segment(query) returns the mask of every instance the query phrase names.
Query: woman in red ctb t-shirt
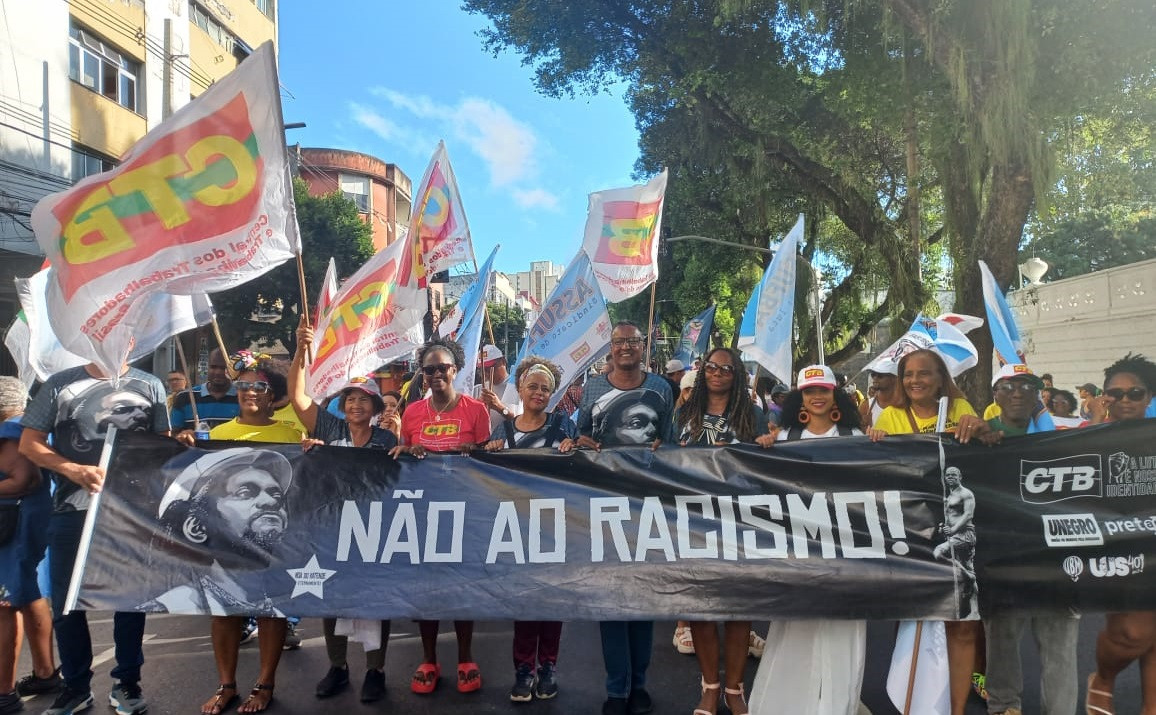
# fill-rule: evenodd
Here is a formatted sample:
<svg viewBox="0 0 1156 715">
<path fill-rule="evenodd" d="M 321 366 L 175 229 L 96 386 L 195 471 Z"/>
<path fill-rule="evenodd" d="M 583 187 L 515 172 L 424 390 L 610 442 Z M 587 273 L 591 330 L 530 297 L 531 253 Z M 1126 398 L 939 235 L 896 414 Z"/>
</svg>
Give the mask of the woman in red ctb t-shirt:
<svg viewBox="0 0 1156 715">
<path fill-rule="evenodd" d="M 456 392 L 453 386 L 453 379 L 463 367 L 465 358 L 462 348 L 453 341 L 437 339 L 429 341 L 419 350 L 418 357 L 425 383 L 431 390 L 431 397 L 409 404 L 403 413 L 401 427 L 401 444 L 391 451 L 391 455 L 409 454 L 417 458 L 423 458 L 427 451 L 467 453 L 489 439 L 490 426 L 487 408 L 482 402 Z M 435 691 L 441 672 L 437 659 L 436 645 L 439 621 L 418 621 L 425 657 L 411 678 L 411 691 L 426 695 Z M 476 691 L 481 687 L 480 671 L 472 656 L 473 621 L 454 621 L 458 644 L 457 689 L 464 693 Z"/>
</svg>

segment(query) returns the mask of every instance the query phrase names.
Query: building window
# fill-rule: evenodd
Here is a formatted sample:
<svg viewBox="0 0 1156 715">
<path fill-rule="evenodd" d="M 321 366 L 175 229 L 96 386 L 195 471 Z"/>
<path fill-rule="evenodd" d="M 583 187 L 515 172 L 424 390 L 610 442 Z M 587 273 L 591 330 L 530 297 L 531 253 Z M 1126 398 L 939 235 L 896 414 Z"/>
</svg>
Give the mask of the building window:
<svg viewBox="0 0 1156 715">
<path fill-rule="evenodd" d="M 262 13 L 271 18 L 273 17 L 274 5 L 274 0 L 253 0 L 256 6 Z"/>
<path fill-rule="evenodd" d="M 74 142 L 72 152 L 72 179 L 75 183 L 88 176 L 108 171 L 116 167 L 118 162 Z"/>
<path fill-rule="evenodd" d="M 134 112 L 138 110 L 137 84 L 139 80 L 141 65 L 121 53 L 89 31 L 74 25 L 70 27 L 69 70 L 71 79 L 103 95 Z"/>
<path fill-rule="evenodd" d="M 194 2 L 189 2 L 189 16 L 192 23 L 206 32 L 212 40 L 231 53 L 235 50 L 235 39 L 206 9 Z"/>
<path fill-rule="evenodd" d="M 339 188 L 345 197 L 355 203 L 360 213 L 371 213 L 370 189 L 371 185 L 369 177 L 344 174 L 339 174 Z"/>
</svg>

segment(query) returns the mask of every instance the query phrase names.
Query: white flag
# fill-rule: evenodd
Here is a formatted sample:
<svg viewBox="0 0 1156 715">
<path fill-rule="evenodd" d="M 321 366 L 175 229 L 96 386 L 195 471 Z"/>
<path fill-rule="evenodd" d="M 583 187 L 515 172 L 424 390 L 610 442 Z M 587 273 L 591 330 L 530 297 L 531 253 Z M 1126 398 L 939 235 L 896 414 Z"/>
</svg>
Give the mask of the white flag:
<svg viewBox="0 0 1156 715">
<path fill-rule="evenodd" d="M 487 299 L 493 272 L 493 262 L 501 245 L 497 245 L 479 270 L 475 283 L 466 292 L 458 304 L 464 304 L 461 327 L 457 334 L 457 341 L 464 351 L 465 359 L 464 368 L 455 376 L 454 385 L 455 391 L 468 395 L 473 395 L 476 367 L 478 363 L 483 327 L 486 319 Z"/>
<path fill-rule="evenodd" d="M 663 204 L 668 175 L 665 169 L 647 184 L 590 193 L 588 214 L 582 246 L 590 259 L 602 293 L 609 302 L 620 302 L 641 292 L 658 278 L 657 258 Z"/>
<path fill-rule="evenodd" d="M 95 362 L 114 375 L 129 352 L 129 343 L 150 309 L 143 297 L 164 292 L 187 295 L 214 292 L 237 286 L 279 265 L 300 252 L 284 136 L 273 46 L 267 42 L 231 73 L 145 135 L 114 170 L 86 178 L 67 191 L 45 197 L 35 207 L 31 220 L 39 243 L 51 263 L 47 315 L 57 335 L 69 350 Z"/>
<path fill-rule="evenodd" d="M 920 631 L 918 658 L 915 664 L 914 687 L 907 712 L 917 715 L 950 715 L 949 672 L 945 629 L 942 621 L 923 621 L 921 629 L 916 621 L 902 621 L 899 626 L 886 685 L 888 696 L 894 706 L 902 713 L 907 702 L 907 693 L 914 657 L 916 632 Z"/>
<path fill-rule="evenodd" d="M 754 360 L 778 380 L 790 384 L 792 376 L 792 339 L 797 253 L 804 229 L 804 218 L 801 214 L 796 223 L 781 244 L 748 302 L 743 314 L 737 346 L 743 353 L 744 359 Z"/>
</svg>

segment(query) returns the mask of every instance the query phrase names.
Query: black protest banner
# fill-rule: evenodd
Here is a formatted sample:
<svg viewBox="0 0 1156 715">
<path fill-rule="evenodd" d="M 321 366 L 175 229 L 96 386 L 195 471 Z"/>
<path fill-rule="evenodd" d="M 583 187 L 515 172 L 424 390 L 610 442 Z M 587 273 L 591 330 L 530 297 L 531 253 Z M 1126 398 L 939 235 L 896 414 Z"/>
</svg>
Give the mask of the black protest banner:
<svg viewBox="0 0 1156 715">
<path fill-rule="evenodd" d="M 1156 519 L 1156 421 L 1012 438 L 998 447 L 966 446 L 932 435 L 888 438 L 877 444 L 857 437 L 782 443 L 772 448 L 628 448 L 568 454 L 531 450 L 395 461 L 378 451 L 320 447 L 303 454 L 298 445 L 211 443 L 201 450 L 151 435 L 120 433 L 112 440 L 105 488 L 90 516 L 90 539 L 74 590 L 76 608 L 226 614 L 255 613 L 377 618 L 609 620 L 613 619 L 968 618 L 993 611 L 1050 609 L 1115 610 L 1149 604 L 1156 588 L 1143 564 Z"/>
</svg>

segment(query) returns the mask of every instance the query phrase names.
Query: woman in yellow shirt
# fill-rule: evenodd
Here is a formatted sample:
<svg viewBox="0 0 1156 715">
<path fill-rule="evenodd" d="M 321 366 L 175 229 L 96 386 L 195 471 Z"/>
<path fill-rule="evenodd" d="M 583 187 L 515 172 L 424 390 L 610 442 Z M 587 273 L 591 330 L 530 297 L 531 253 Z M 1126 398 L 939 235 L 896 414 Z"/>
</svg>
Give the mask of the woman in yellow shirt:
<svg viewBox="0 0 1156 715">
<path fill-rule="evenodd" d="M 875 442 L 890 434 L 936 433 L 940 398 L 946 395 L 949 399 L 947 420 L 943 431 L 955 433 L 962 415 L 977 415 L 955 384 L 941 356 L 932 350 L 916 350 L 902 357 L 897 365 L 902 387 L 895 404 L 887 407 L 873 426 L 866 430 L 867 435 Z M 950 621 L 945 623 L 949 661 L 951 715 L 963 715 L 970 690 L 982 632 L 982 621 Z"/>
</svg>

